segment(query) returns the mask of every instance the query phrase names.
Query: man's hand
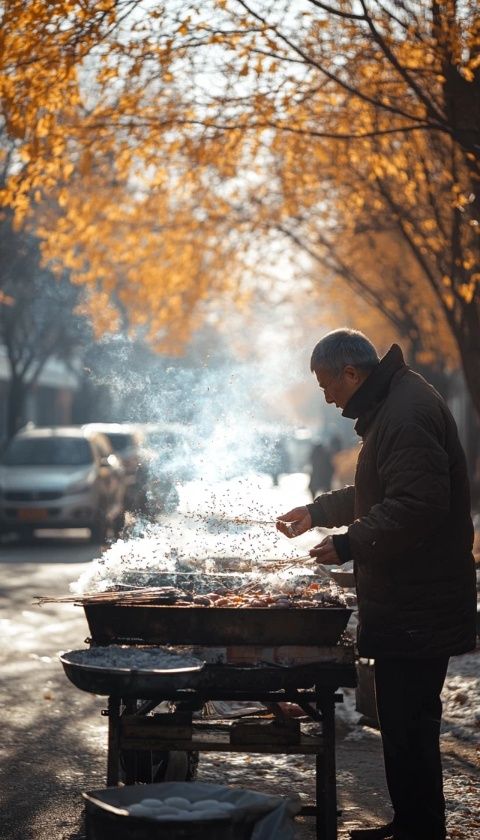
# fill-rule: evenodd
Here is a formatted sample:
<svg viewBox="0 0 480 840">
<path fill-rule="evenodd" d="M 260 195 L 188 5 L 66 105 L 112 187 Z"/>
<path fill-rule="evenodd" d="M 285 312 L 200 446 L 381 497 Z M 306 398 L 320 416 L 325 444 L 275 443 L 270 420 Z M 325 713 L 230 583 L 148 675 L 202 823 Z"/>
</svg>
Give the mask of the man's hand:
<svg viewBox="0 0 480 840">
<path fill-rule="evenodd" d="M 326 565 L 337 565 L 340 561 L 333 542 L 332 536 L 327 536 L 316 546 L 309 551 L 310 556 L 318 560 L 319 564 Z"/>
<path fill-rule="evenodd" d="M 309 530 L 312 526 L 311 516 L 306 506 L 302 506 L 293 509 L 287 513 L 278 517 L 276 521 L 276 528 L 290 538 L 298 536 Z"/>
</svg>

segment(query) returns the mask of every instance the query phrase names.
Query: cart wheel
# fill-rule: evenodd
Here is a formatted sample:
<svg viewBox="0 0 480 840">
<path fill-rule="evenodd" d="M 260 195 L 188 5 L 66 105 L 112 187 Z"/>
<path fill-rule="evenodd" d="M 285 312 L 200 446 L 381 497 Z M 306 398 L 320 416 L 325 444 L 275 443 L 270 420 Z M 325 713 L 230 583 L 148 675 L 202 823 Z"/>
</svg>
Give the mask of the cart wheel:
<svg viewBox="0 0 480 840">
<path fill-rule="evenodd" d="M 143 750 L 129 750 L 120 752 L 120 769 L 119 780 L 125 784 L 132 784 L 143 783 L 150 784 L 154 779 L 152 760 L 152 752 Z"/>
<path fill-rule="evenodd" d="M 152 752 L 152 764 L 154 771 L 153 782 L 173 781 L 192 781 L 196 776 L 199 760 L 199 753 L 196 751 L 172 751 L 168 752 Z"/>
<path fill-rule="evenodd" d="M 119 781 L 125 784 L 147 783 L 169 781 L 192 781 L 196 775 L 199 759 L 199 753 L 195 751 L 188 752 L 184 751 L 165 751 L 130 750 L 121 752 Z"/>
<path fill-rule="evenodd" d="M 187 753 L 188 760 L 188 764 L 186 781 L 192 781 L 196 778 L 198 769 L 199 761 L 199 751 L 191 751 Z"/>
</svg>

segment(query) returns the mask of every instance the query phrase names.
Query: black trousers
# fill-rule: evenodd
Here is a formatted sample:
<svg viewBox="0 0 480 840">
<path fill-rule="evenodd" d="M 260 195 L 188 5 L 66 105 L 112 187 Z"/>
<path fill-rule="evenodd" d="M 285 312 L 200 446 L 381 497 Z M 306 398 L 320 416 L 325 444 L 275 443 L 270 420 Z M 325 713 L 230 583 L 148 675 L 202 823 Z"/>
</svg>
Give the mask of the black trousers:
<svg viewBox="0 0 480 840">
<path fill-rule="evenodd" d="M 445 840 L 445 807 L 439 739 L 442 708 L 440 697 L 448 666 L 448 656 L 429 660 L 408 660 L 376 659 L 375 664 L 375 684 L 377 709 L 382 739 L 387 784 L 394 812 L 394 823 L 395 835 L 400 840 Z"/>
</svg>

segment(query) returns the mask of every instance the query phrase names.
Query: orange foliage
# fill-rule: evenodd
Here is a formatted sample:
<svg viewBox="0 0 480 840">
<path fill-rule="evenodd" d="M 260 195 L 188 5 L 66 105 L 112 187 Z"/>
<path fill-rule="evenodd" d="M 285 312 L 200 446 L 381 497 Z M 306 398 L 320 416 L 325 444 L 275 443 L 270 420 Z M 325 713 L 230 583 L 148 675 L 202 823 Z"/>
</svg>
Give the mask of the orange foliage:
<svg viewBox="0 0 480 840">
<path fill-rule="evenodd" d="M 477 100 L 480 81 L 480 25 L 476 2 L 423 4 L 305 2 L 298 4 L 229 0 L 177 3 L 170 0 L 145 4 L 135 0 L 6 0 L 2 11 L 0 77 L 4 125 L 2 148 L 4 174 L 0 199 L 14 207 L 18 224 L 33 223 L 43 238 L 45 259 L 68 267 L 74 281 L 89 291 L 87 305 L 101 330 L 127 319 L 146 328 L 153 342 L 161 348 L 181 347 L 201 318 L 207 300 L 237 291 L 252 265 L 251 249 L 274 235 L 312 255 L 316 282 L 332 304 L 347 300 L 350 316 L 382 326 L 387 322 L 419 352 L 433 357 L 441 340 L 443 355 L 453 360 L 457 346 L 466 361 L 465 335 L 473 336 L 479 319 L 479 133 Z M 355 308 L 350 305 L 348 288 L 355 290 Z"/>
</svg>

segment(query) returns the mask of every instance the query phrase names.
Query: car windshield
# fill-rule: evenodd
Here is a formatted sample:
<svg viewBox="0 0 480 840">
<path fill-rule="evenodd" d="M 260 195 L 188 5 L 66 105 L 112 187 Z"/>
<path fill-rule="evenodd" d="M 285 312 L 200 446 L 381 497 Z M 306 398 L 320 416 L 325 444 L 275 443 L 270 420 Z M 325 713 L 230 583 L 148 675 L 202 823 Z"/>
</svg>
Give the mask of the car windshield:
<svg viewBox="0 0 480 840">
<path fill-rule="evenodd" d="M 3 454 L 2 463 L 8 466 L 76 466 L 91 464 L 93 460 L 92 452 L 87 440 L 80 438 L 56 437 L 21 438 L 13 439 Z"/>
<path fill-rule="evenodd" d="M 115 452 L 121 452 L 129 448 L 133 447 L 135 443 L 133 435 L 125 433 L 110 432 L 106 432 L 105 435 L 109 440 Z"/>
</svg>

